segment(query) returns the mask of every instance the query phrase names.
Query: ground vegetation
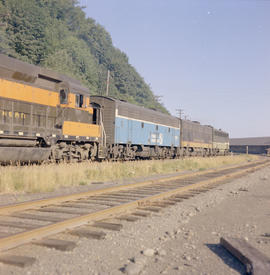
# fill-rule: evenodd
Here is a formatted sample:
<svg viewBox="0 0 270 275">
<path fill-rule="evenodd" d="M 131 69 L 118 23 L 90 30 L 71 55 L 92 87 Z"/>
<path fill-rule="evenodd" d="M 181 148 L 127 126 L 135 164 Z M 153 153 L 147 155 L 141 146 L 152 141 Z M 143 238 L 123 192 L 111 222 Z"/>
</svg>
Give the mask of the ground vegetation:
<svg viewBox="0 0 270 275">
<path fill-rule="evenodd" d="M 201 171 L 225 166 L 234 165 L 251 161 L 257 160 L 259 156 L 249 155 L 240 155 L 238 156 L 224 156 L 207 158 L 197 157 L 174 160 L 158 160 L 123 162 L 100 162 L 67 163 L 43 165 L 15 166 L 0 167 L 0 193 L 21 193 L 50 192 L 58 189 L 62 187 L 86 185 L 90 185 L 97 182 L 114 182 L 117 184 L 127 181 L 127 180 L 141 177 L 145 178 L 151 176 L 161 174 L 176 173 L 188 171 Z"/>
</svg>

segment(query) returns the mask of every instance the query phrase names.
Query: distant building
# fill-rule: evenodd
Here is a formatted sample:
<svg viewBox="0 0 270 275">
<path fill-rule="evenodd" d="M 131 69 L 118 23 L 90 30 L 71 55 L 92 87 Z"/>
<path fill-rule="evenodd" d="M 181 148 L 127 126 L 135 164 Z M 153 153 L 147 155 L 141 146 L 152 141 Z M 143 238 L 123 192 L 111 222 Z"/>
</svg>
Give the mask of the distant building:
<svg viewBox="0 0 270 275">
<path fill-rule="evenodd" d="M 240 153 L 259 154 L 267 154 L 267 152 L 270 147 L 270 137 L 255 137 L 253 138 L 234 138 L 230 139 L 230 148 L 231 152 Z"/>
</svg>

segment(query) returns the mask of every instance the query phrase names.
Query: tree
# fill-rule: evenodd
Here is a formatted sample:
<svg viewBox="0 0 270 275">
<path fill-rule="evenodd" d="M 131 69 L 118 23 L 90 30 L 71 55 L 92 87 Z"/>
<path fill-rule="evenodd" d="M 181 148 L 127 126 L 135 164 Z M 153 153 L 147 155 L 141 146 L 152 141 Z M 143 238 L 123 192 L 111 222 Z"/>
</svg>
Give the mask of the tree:
<svg viewBox="0 0 270 275">
<path fill-rule="evenodd" d="M 6 22 L 8 15 L 8 14 L 5 8 L 1 2 L 0 3 L 0 53 L 6 53 L 7 55 L 8 49 L 8 42 L 6 32 L 7 23 Z"/>
</svg>

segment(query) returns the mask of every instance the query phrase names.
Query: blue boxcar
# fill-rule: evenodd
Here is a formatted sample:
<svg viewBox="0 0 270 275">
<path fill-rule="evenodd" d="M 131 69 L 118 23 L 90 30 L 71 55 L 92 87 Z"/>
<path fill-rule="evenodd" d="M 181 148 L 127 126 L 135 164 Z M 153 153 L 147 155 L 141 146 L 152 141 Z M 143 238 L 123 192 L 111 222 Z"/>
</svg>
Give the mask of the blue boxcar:
<svg viewBox="0 0 270 275">
<path fill-rule="evenodd" d="M 180 146 L 180 129 L 178 128 L 170 127 L 145 121 L 127 118 L 122 116 L 116 116 L 115 121 L 115 135 L 114 139 L 116 144 L 125 144 L 148 145 L 152 145 L 165 146 L 169 147 L 171 146 L 176 147 Z"/>
<path fill-rule="evenodd" d="M 92 102 L 100 105 L 103 110 L 103 121 L 107 139 L 107 144 L 129 144 L 136 145 L 153 146 L 157 145 L 163 147 L 180 147 L 180 122 L 178 118 L 153 110 L 149 109 L 112 98 L 101 96 L 91 96 L 91 100 Z"/>
</svg>

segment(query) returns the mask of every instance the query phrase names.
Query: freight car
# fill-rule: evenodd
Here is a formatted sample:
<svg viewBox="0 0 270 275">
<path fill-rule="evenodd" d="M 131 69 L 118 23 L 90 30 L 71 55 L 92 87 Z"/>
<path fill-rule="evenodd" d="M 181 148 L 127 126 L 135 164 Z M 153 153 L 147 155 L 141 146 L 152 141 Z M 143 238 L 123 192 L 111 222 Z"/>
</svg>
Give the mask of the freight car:
<svg viewBox="0 0 270 275">
<path fill-rule="evenodd" d="M 50 158 L 54 160 L 74 160 L 95 159 L 100 152 L 100 145 L 103 138 L 102 131 L 99 121 L 100 117 L 100 112 L 98 108 L 91 108 L 90 103 L 89 90 L 84 87 L 76 80 L 49 70 L 22 62 L 4 55 L 0 55 L 0 162 L 11 161 L 41 161 Z"/>
</svg>

